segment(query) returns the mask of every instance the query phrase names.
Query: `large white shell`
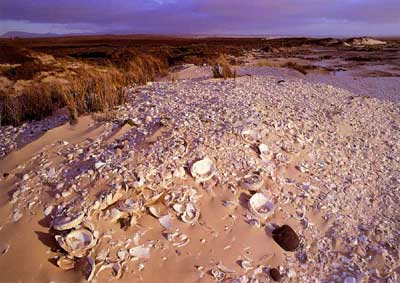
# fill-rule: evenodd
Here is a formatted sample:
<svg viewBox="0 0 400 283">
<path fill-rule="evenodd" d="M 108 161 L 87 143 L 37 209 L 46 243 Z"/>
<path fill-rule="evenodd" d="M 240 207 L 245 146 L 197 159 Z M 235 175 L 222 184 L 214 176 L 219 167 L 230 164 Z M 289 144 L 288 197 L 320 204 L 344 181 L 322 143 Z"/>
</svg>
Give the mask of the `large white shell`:
<svg viewBox="0 0 400 283">
<path fill-rule="evenodd" d="M 67 230 L 74 228 L 80 224 L 83 220 L 85 216 L 85 215 L 83 212 L 73 217 L 69 216 L 63 216 L 55 218 L 52 223 L 52 227 L 56 230 L 60 231 Z"/>
<path fill-rule="evenodd" d="M 249 205 L 249 209 L 255 216 L 265 220 L 266 219 L 272 215 L 274 211 L 274 205 L 268 196 L 264 193 L 256 193 L 250 198 Z"/>
<path fill-rule="evenodd" d="M 204 182 L 210 180 L 216 173 L 216 168 L 213 162 L 210 158 L 206 157 L 205 158 L 194 163 L 191 168 L 191 175 L 195 178 L 197 182 Z"/>
<path fill-rule="evenodd" d="M 61 248 L 62 248 L 72 256 L 76 257 L 80 257 L 84 256 L 89 249 L 93 248 L 96 244 L 96 239 L 90 231 L 86 229 L 79 229 L 73 231 L 69 233 L 65 236 L 56 235 L 55 237 Z"/>
</svg>

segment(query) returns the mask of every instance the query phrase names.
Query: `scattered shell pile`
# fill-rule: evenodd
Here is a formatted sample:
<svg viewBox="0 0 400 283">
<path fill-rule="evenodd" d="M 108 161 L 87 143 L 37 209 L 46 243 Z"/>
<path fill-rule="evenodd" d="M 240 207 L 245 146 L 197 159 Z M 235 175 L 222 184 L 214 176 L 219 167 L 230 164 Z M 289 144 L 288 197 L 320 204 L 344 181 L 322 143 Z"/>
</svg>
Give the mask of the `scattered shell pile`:
<svg viewBox="0 0 400 283">
<path fill-rule="evenodd" d="M 146 271 L 146 265 L 157 260 L 169 261 L 168 249 L 173 249 L 175 254 L 189 254 L 190 249 L 200 245 L 206 249 L 209 239 L 195 240 L 195 231 L 201 227 L 218 236 L 207 222 L 204 210 L 213 199 L 230 215 L 227 219 L 218 219 L 222 226 L 231 221 L 231 229 L 244 222 L 251 229 L 265 230 L 265 241 L 275 241 L 286 264 L 271 267 L 266 259 L 237 254 L 238 266 L 232 267 L 236 262 L 226 263 L 222 257 L 212 263 L 193 266 L 199 277 L 220 282 L 358 282 L 399 282 L 400 244 L 400 205 L 400 108 L 398 104 L 355 96 L 348 92 L 325 85 L 291 81 L 278 84 L 274 78 L 244 77 L 236 80 L 208 80 L 199 82 L 157 83 L 133 90 L 129 102 L 114 111 L 112 120 L 95 122 L 106 126 L 101 135 L 78 144 L 58 144 L 56 150 L 57 160 L 50 162 L 50 156 L 43 153 L 35 157 L 35 167 L 18 168 L 24 177 L 15 182 L 12 199 L 14 210 L 9 221 L 23 221 L 23 216 L 40 209 L 53 220 L 49 232 L 54 233 L 59 247 L 55 255 L 59 268 L 81 270 L 88 281 L 95 281 L 107 274 L 116 278 L 130 278 Z M 111 143 L 106 141 L 125 123 L 131 128 L 123 136 Z M 157 224 L 161 233 L 153 233 L 155 227 L 145 227 L 146 220 Z M 231 199 L 221 199 L 222 194 L 229 194 Z M 53 197 L 44 198 L 45 191 Z"/>
</svg>

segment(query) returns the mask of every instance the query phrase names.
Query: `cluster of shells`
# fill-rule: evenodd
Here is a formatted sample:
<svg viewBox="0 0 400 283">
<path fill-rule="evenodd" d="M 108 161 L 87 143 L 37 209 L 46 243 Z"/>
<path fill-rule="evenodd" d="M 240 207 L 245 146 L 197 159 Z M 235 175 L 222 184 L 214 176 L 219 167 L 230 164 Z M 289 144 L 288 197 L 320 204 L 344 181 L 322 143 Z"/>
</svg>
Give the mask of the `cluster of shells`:
<svg viewBox="0 0 400 283">
<path fill-rule="evenodd" d="M 101 271 L 109 269 L 116 278 L 121 278 L 131 262 L 139 259 L 139 269 L 143 269 L 146 260 L 151 260 L 151 251 L 157 248 L 157 242 L 141 244 L 139 235 L 130 241 L 113 238 L 113 233 L 107 230 L 100 231 L 100 223 L 113 223 L 124 229 L 137 225 L 142 218 L 149 215 L 157 220 L 163 229 L 163 236 L 174 248 L 184 248 L 191 243 L 191 235 L 174 228 L 174 221 L 181 221 L 190 226 L 197 225 L 201 219 L 202 196 L 219 192 L 213 188 L 228 188 L 237 199 L 243 190 L 248 194 L 246 221 L 252 227 L 274 231 L 274 215 L 278 212 L 299 223 L 297 233 L 308 236 L 298 249 L 284 254 L 287 265 L 277 268 L 287 282 L 357 282 L 366 278 L 374 282 L 397 282 L 396 271 L 400 257 L 399 250 L 398 220 L 394 215 L 400 215 L 398 203 L 400 177 L 399 173 L 400 155 L 399 108 L 397 104 L 369 98 L 355 97 L 351 93 L 325 85 L 293 81 L 278 84 L 274 78 L 244 77 L 237 80 L 165 83 L 157 83 L 133 90 L 127 103 L 115 110 L 111 120 L 95 122 L 106 127 L 98 137 L 74 145 L 65 143 L 57 145 L 57 155 L 63 157 L 61 162 L 49 163 L 45 154 L 36 157 L 41 168 L 35 172 L 25 172 L 28 176 L 16 184 L 13 202 L 15 209 L 12 218 L 17 221 L 30 210 L 43 206 L 46 215 L 52 216 L 52 230 L 59 246 L 58 265 L 64 269 L 80 268 L 90 280 L 95 280 Z M 232 282 L 263 282 L 270 279 L 271 267 L 260 264 L 250 259 L 242 259 L 240 263 L 243 273 L 234 272 L 221 263 L 207 270 L 199 266 L 199 272 L 217 281 Z M 316 211 L 329 226 L 329 230 L 322 232 L 309 216 Z M 127 123 L 130 128 L 123 136 L 111 143 L 106 143 L 111 134 Z M 97 250 L 103 241 L 118 245 L 116 256 L 107 250 Z M 39 197 L 43 187 L 48 188 L 55 197 L 42 204 Z M 339 125 L 350 122 L 350 132 L 342 132 Z M 238 200 L 222 203 L 227 209 L 238 205 Z M 375 258 L 381 258 L 381 265 L 373 265 Z M 370 205 L 359 205 L 367 199 Z"/>
</svg>

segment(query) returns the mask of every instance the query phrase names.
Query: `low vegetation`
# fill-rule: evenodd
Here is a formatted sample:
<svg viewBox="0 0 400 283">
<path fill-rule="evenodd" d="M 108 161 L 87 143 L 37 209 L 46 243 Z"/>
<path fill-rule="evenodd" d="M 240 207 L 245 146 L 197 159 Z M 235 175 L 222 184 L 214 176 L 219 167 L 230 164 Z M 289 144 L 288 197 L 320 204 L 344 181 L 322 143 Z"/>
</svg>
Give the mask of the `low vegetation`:
<svg viewBox="0 0 400 283">
<path fill-rule="evenodd" d="M 212 69 L 214 78 L 226 78 L 224 79 L 231 78 L 235 78 L 236 76 L 236 70 L 235 70 L 224 56 L 221 56 L 221 57 L 217 59 L 213 65 Z"/>
<path fill-rule="evenodd" d="M 184 64 L 209 65 L 213 66 L 214 77 L 223 78 L 231 78 L 236 76 L 236 72 L 227 58 L 239 57 L 252 50 L 263 50 L 264 54 L 279 54 L 286 58 L 295 56 L 306 47 L 339 45 L 330 39 L 286 38 L 279 38 L 267 40 L 263 38 L 182 38 L 162 36 L 89 36 L 81 37 L 23 39 L 0 39 L 0 125 L 17 125 L 29 120 L 40 119 L 51 114 L 54 110 L 65 107 L 69 108 L 71 120 L 83 113 L 98 111 L 106 111 L 123 102 L 126 96 L 124 89 L 128 85 L 145 83 L 167 73 L 170 67 Z M 296 62 L 287 62 L 283 67 L 294 69 L 304 74 L 316 67 L 303 65 Z M 393 46 L 400 45 L 398 41 L 391 41 Z M 267 60 L 263 64 L 276 64 Z M 353 47 L 342 47 L 350 50 Z"/>
<path fill-rule="evenodd" d="M 70 113 L 70 119 L 75 120 L 79 114 L 90 112 L 106 111 L 124 102 L 126 94 L 124 89 L 126 85 L 137 84 L 142 84 L 155 79 L 157 75 L 167 73 L 167 65 L 158 58 L 147 54 L 133 53 L 118 64 L 110 62 L 98 64 L 73 58 L 54 58 L 53 56 L 17 48 L 13 53 L 9 51 L 9 56 L 15 58 L 16 54 L 23 54 L 25 59 L 1 65 L 2 81 L 0 92 L 0 125 L 17 125 L 27 120 L 41 119 L 49 115 L 56 109 L 67 107 Z"/>
</svg>

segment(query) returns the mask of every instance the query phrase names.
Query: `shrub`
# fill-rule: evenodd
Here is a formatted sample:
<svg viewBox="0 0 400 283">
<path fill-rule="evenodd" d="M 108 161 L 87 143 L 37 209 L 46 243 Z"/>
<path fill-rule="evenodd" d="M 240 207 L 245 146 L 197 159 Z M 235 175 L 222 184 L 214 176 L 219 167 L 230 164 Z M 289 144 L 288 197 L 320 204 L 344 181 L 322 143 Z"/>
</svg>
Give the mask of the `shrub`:
<svg viewBox="0 0 400 283">
<path fill-rule="evenodd" d="M 226 59 L 226 58 L 221 56 L 219 59 L 217 59 L 212 68 L 214 78 L 236 78 L 236 70 L 234 70 L 227 60 Z"/>
</svg>

